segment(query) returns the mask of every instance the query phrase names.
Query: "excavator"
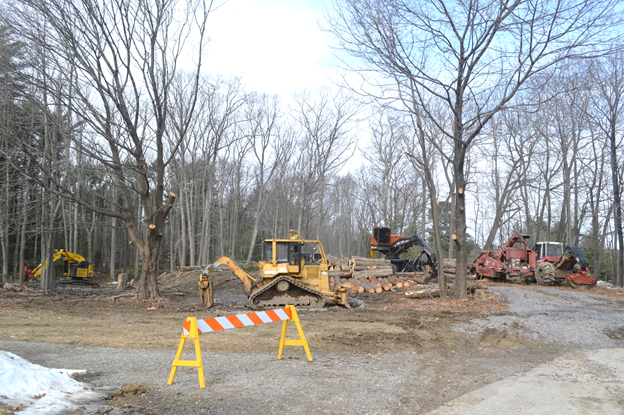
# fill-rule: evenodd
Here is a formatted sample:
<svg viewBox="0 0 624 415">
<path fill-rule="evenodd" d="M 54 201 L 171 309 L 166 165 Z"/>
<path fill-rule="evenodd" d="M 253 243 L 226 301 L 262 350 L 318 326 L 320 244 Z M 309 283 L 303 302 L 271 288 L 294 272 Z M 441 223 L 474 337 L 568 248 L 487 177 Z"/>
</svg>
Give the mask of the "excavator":
<svg viewBox="0 0 624 415">
<path fill-rule="evenodd" d="M 341 305 L 349 308 L 347 287 L 341 286 L 336 287 L 331 292 L 329 284 L 328 263 L 321 241 L 303 239 L 297 231 L 290 230 L 288 239 L 265 239 L 262 248 L 262 259 L 259 263 L 259 276 L 253 277 L 240 268 L 228 257 L 222 257 L 203 271 L 202 276 L 207 275 L 221 265 L 227 266 L 242 283 L 245 293 L 248 298 L 248 307 L 252 309 L 286 305 L 304 305 L 314 307 L 321 307 L 327 303 Z M 206 306 L 210 302 L 202 297 L 202 301 Z"/>
<path fill-rule="evenodd" d="M 94 274 L 94 266 L 83 257 L 81 255 L 69 252 L 64 249 L 54 250 L 53 261 L 64 260 L 64 272 L 63 274 L 67 279 L 60 280 L 55 283 L 60 284 L 81 284 L 90 285 L 94 288 L 99 287 L 99 284 L 87 280 L 93 278 Z M 39 264 L 32 272 L 32 278 L 35 278 L 39 277 L 42 271 L 42 264 Z M 44 264 L 47 268 L 47 259 Z"/>
</svg>

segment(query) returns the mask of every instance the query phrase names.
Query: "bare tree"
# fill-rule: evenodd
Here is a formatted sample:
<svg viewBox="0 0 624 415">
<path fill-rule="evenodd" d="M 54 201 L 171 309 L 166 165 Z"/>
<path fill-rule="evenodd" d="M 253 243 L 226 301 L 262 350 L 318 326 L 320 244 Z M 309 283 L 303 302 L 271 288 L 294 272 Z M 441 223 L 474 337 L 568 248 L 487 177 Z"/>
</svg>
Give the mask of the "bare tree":
<svg viewBox="0 0 624 415">
<path fill-rule="evenodd" d="M 309 160 L 303 165 L 308 167 L 303 173 L 307 176 L 306 185 L 312 180 L 316 185 L 318 191 L 316 217 L 316 240 L 320 237 L 323 214 L 323 204 L 327 182 L 331 175 L 336 173 L 349 159 L 353 149 L 354 137 L 352 133 L 353 126 L 351 124 L 356 114 L 357 108 L 349 97 L 340 92 L 333 92 L 327 87 L 321 87 L 313 93 L 309 91 L 304 91 L 296 96 L 296 119 L 301 127 L 304 138 L 301 155 Z M 301 223 L 307 197 L 302 197 L 299 224 Z"/>
<path fill-rule="evenodd" d="M 13 30 L 0 19 L 0 194 L 2 198 L 0 205 L 0 253 L 2 257 L 2 282 L 9 282 L 10 278 L 9 251 L 10 235 L 13 222 L 20 224 L 20 263 L 17 268 L 19 272 L 21 282 L 24 259 L 24 248 L 27 219 L 23 214 L 27 212 L 29 190 L 27 181 L 19 178 L 19 169 L 28 169 L 26 158 L 18 152 L 15 146 L 15 139 L 29 140 L 32 136 L 29 126 L 32 115 L 27 104 L 23 98 L 27 81 L 25 69 L 27 61 L 24 44 L 18 40 Z M 11 213 L 17 210 L 17 206 L 13 207 L 17 202 L 21 205 L 22 217 L 17 220 L 11 217 Z"/>
<path fill-rule="evenodd" d="M 620 287 L 624 286 L 624 234 L 622 222 L 622 167 L 621 150 L 624 137 L 621 131 L 624 112 L 624 55 L 621 51 L 594 62 L 589 67 L 589 73 L 591 77 L 591 82 L 594 87 L 592 97 L 593 102 L 591 115 L 596 125 L 602 132 L 605 138 L 606 147 L 609 151 L 612 184 L 613 188 L 614 226 L 618 246 L 616 275 L 614 280 Z"/>
<path fill-rule="evenodd" d="M 252 157 L 256 170 L 256 204 L 255 217 L 250 239 L 247 261 L 252 260 L 255 244 L 255 240 L 258 235 L 261 217 L 265 207 L 267 186 L 274 176 L 279 167 L 286 163 L 293 151 L 294 136 L 292 131 L 280 125 L 280 114 L 277 97 L 270 97 L 266 95 L 251 97 L 245 112 L 245 134 L 250 145 Z"/>
<path fill-rule="evenodd" d="M 443 104 L 452 120 L 450 127 L 439 125 L 440 133 L 449 139 L 451 151 L 443 153 L 453 165 L 455 207 L 457 262 L 456 295 L 465 299 L 467 262 L 466 241 L 466 163 L 468 154 L 483 128 L 495 114 L 507 107 L 515 94 L 523 88 L 528 79 L 561 61 L 603 52 L 605 45 L 622 36 L 620 29 L 621 15 L 613 1 L 580 1 L 572 4 L 558 0 L 537 2 L 517 0 L 486 3 L 436 0 L 423 1 L 401 0 L 382 2 L 375 0 L 333 1 L 335 13 L 329 17 L 330 30 L 338 40 L 337 50 L 348 55 L 343 61 L 345 67 L 361 77 L 363 88 L 356 89 L 375 99 L 387 102 L 409 112 L 418 112 L 436 122 L 431 105 Z"/>
<path fill-rule="evenodd" d="M 64 90 L 60 104 L 74 112 L 87 127 L 82 142 L 73 141 L 72 146 L 79 146 L 84 155 L 97 163 L 96 168 L 77 166 L 82 174 L 89 176 L 96 175 L 105 177 L 111 186 L 118 187 L 121 203 L 108 199 L 108 207 L 94 205 L 50 174 L 46 179 L 55 182 L 54 192 L 101 214 L 122 219 L 132 242 L 140 254 L 142 263 L 139 293 L 142 298 L 155 298 L 159 296 L 157 278 L 158 258 L 166 218 L 175 201 L 174 193 L 165 194 L 165 179 L 169 165 L 184 137 L 177 136 L 175 141 L 168 141 L 165 135 L 169 121 L 171 83 L 182 65 L 182 58 L 190 36 L 196 38 L 194 72 L 191 82 L 192 98 L 196 99 L 206 23 L 212 2 L 164 0 L 110 0 L 105 2 L 86 0 L 55 0 L 43 2 L 24 0 L 14 10 L 14 24 L 23 36 L 46 51 L 48 58 L 60 70 L 59 75 L 67 80 L 68 88 Z M 141 205 L 143 217 L 138 216 L 137 202 Z M 188 118 L 194 115 L 192 110 L 187 113 Z"/>
</svg>

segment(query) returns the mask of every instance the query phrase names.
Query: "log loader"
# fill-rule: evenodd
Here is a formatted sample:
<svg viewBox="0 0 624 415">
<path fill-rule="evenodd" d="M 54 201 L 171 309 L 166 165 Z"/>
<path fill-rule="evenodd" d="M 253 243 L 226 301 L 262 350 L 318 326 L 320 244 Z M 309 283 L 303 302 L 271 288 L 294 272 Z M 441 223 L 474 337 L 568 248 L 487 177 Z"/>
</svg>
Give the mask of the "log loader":
<svg viewBox="0 0 624 415">
<path fill-rule="evenodd" d="M 399 234 L 391 234 L 391 227 L 386 227 L 374 226 L 371 236 L 371 258 L 377 258 L 381 253 L 391 262 L 395 272 L 430 272 L 427 282 L 437 277 L 437 259 L 434 251 L 421 236 L 415 233 L 411 238 L 407 238 Z M 412 246 L 419 246 L 421 249 L 420 253 L 413 259 L 404 258 Z"/>
<path fill-rule="evenodd" d="M 245 293 L 248 298 L 248 305 L 251 309 L 287 305 L 305 305 L 313 307 L 321 307 L 326 303 L 338 304 L 349 308 L 347 287 L 342 286 L 336 287 L 332 291 L 329 286 L 328 263 L 321 241 L 303 239 L 297 231 L 290 230 L 289 239 L 265 239 L 263 244 L 262 259 L 259 263 L 259 276 L 253 277 L 240 268 L 229 257 L 222 257 L 201 273 L 207 275 L 221 265 L 227 266 L 242 283 Z"/>
<path fill-rule="evenodd" d="M 63 259 L 64 265 L 64 269 L 63 276 L 66 278 L 55 283 L 60 284 L 82 284 L 91 285 L 94 289 L 100 285 L 88 280 L 94 278 L 94 266 L 81 255 L 69 252 L 64 249 L 54 250 L 53 263 Z M 42 271 L 42 264 L 39 264 L 32 272 L 32 278 L 36 278 L 39 277 Z M 44 264 L 47 268 L 47 259 Z"/>
</svg>

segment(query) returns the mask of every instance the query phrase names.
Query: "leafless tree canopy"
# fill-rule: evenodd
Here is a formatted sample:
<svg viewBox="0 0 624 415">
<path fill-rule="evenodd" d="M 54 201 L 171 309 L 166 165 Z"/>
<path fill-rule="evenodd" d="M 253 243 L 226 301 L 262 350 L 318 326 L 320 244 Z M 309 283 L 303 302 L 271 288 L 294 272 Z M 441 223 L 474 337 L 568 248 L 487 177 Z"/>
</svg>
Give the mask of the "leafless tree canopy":
<svg viewBox="0 0 624 415">
<path fill-rule="evenodd" d="M 513 98 L 529 89 L 528 80 L 542 80 L 531 84 L 532 88 L 543 88 L 549 80 L 548 74 L 564 63 L 578 59 L 604 55 L 621 37 L 619 14 L 615 2 L 507 1 L 498 2 L 428 1 L 405 1 L 347 0 L 334 3 L 334 13 L 329 15 L 329 30 L 338 40 L 335 50 L 347 69 L 362 81 L 354 89 L 378 102 L 407 113 L 414 118 L 416 129 L 426 121 L 437 126 L 428 140 L 436 145 L 436 149 L 451 165 L 458 276 L 458 296 L 465 297 L 467 250 L 466 196 L 469 189 L 467 160 L 475 141 L 483 135 L 483 130 L 499 112 L 514 108 L 519 111 L 524 104 L 539 105 L 540 94 L 534 96 L 539 101 L 521 102 Z M 449 142 L 446 146 L 440 144 L 440 140 Z"/>
<path fill-rule="evenodd" d="M 123 272 L 140 281 L 140 296 L 157 298 L 159 271 L 188 266 L 205 266 L 224 254 L 238 260 L 258 260 L 262 238 L 287 236 L 290 228 L 324 243 L 326 251 L 337 256 L 367 255 L 372 225 L 390 225 L 395 233 L 423 235 L 435 248 L 438 259 L 458 258 L 455 295 L 465 294 L 466 267 L 484 248 L 494 248 L 516 232 L 529 233 L 534 240 L 554 240 L 580 247 L 591 262 L 593 273 L 622 285 L 623 249 L 621 196 L 623 191 L 624 139 L 622 115 L 623 79 L 620 3 L 608 1 L 544 2 L 381 1 L 367 0 L 335 1 L 323 26 L 334 36 L 334 48 L 345 70 L 341 89 L 336 85 L 299 91 L 288 97 L 266 95 L 244 88 L 244 80 L 205 73 L 204 54 L 211 3 L 197 0 L 59 0 L 47 1 L 21 0 L 1 7 L 0 23 L 0 242 L 4 282 L 20 278 L 24 263 L 32 269 L 61 247 L 84 256 L 105 276 Z M 42 277 L 42 288 L 54 289 L 52 269 Z M 446 296 L 446 282 L 440 278 L 441 296 Z"/>
</svg>

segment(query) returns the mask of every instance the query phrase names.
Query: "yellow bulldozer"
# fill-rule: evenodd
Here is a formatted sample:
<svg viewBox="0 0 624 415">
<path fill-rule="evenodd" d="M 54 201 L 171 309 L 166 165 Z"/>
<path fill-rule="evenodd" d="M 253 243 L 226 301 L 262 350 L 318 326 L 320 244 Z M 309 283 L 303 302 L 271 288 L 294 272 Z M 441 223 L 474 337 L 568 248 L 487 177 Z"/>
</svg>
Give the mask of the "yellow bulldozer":
<svg viewBox="0 0 624 415">
<path fill-rule="evenodd" d="M 82 284 L 91 285 L 94 289 L 100 285 L 88 280 L 94 277 L 94 266 L 83 257 L 81 255 L 69 252 L 64 249 L 54 250 L 53 262 L 56 262 L 60 260 L 64 260 L 64 269 L 63 276 L 66 278 L 55 283 L 60 284 Z M 32 272 L 32 278 L 36 278 L 39 277 L 42 271 L 42 264 L 39 264 Z M 47 259 L 44 264 L 47 268 Z"/>
<path fill-rule="evenodd" d="M 200 293 L 202 297 L 202 303 L 208 306 L 212 306 L 211 294 L 202 293 L 202 283 L 210 273 L 220 265 L 226 265 L 240 279 L 248 299 L 248 305 L 251 309 L 287 305 L 303 305 L 315 307 L 321 307 L 326 303 L 336 304 L 349 307 L 347 287 L 341 286 L 336 287 L 331 292 L 329 284 L 328 263 L 321 241 L 303 239 L 298 232 L 291 230 L 288 239 L 266 239 L 263 244 L 262 259 L 259 263 L 259 276 L 253 277 L 240 268 L 229 257 L 222 257 L 203 271 L 200 277 Z"/>
</svg>

